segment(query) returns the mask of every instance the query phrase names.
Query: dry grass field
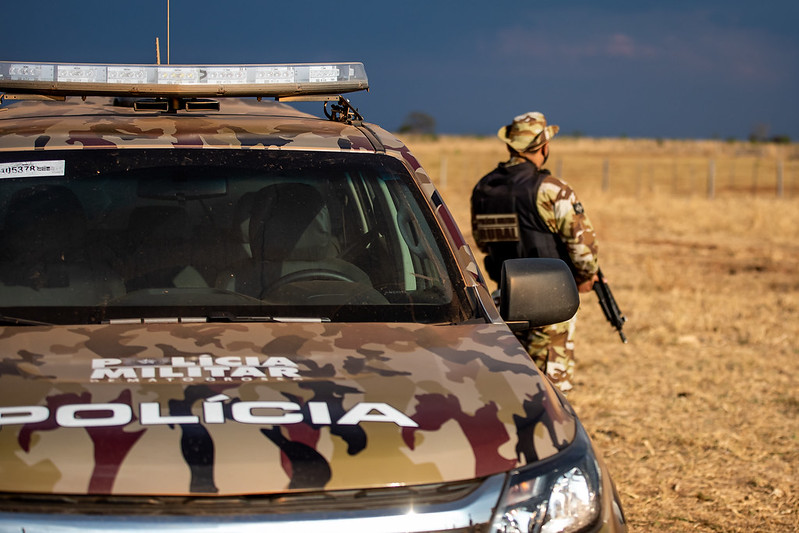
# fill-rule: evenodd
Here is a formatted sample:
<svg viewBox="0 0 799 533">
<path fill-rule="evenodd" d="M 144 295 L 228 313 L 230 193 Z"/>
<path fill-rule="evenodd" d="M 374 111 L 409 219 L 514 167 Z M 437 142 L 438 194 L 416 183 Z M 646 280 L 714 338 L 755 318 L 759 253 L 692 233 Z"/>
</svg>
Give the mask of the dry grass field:
<svg viewBox="0 0 799 533">
<path fill-rule="evenodd" d="M 559 137 L 553 142 L 549 168 L 574 185 L 599 233 L 601 266 L 628 321 L 625 327 L 630 343 L 624 345 L 603 316 L 593 293 L 584 294 L 577 329 L 577 387 L 569 397 L 613 472 L 632 531 L 663 532 L 799 532 L 799 242 L 795 236 L 799 223 L 799 147 L 720 142 L 572 139 Z M 474 182 L 507 154 L 496 139 L 450 138 L 425 139 L 409 137 L 404 139 L 432 176 L 469 241 L 469 195 Z"/>
</svg>

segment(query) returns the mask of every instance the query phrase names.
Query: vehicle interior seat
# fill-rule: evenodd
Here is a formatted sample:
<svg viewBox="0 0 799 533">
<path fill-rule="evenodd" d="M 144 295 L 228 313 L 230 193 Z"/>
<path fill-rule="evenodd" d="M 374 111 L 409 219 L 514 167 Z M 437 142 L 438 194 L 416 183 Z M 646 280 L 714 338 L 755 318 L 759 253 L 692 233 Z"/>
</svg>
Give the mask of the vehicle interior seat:
<svg viewBox="0 0 799 533">
<path fill-rule="evenodd" d="M 10 199 L 6 210 L 2 235 L 2 259 L 0 263 L 0 281 L 5 285 L 0 292 L 3 305 L 12 305 L 18 301 L 20 305 L 97 305 L 124 294 L 124 287 L 120 277 L 107 265 L 93 260 L 88 237 L 86 214 L 77 196 L 67 187 L 58 185 L 38 185 L 17 191 Z"/>
<path fill-rule="evenodd" d="M 285 283 L 304 281 L 341 281 L 361 283 L 371 286 L 369 276 L 353 264 L 338 258 L 340 246 L 333 233 L 329 210 L 320 191 L 314 186 L 301 183 L 281 183 L 268 186 L 260 190 L 253 198 L 248 230 L 252 258 L 245 261 L 227 278 L 220 279 L 226 288 L 258 298 L 264 298 L 269 292 Z"/>
</svg>

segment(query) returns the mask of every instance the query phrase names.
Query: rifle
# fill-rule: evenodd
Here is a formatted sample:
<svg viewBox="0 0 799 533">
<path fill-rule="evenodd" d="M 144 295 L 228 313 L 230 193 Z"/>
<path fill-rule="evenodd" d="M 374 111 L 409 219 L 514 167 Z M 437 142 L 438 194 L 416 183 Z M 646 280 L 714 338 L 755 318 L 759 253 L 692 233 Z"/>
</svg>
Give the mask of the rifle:
<svg viewBox="0 0 799 533">
<path fill-rule="evenodd" d="M 601 268 L 598 272 L 598 281 L 594 282 L 593 289 L 597 295 L 599 303 L 606 318 L 610 323 L 618 332 L 623 343 L 627 343 L 627 339 L 622 329 L 625 322 L 626 318 L 620 310 L 607 283 L 605 281 Z"/>
</svg>

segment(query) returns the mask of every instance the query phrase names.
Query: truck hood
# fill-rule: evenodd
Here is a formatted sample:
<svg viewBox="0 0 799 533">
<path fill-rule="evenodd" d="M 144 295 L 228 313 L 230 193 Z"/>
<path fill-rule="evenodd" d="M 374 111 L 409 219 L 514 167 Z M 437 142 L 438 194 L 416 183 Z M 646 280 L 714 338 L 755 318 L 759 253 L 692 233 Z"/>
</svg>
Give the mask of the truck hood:
<svg viewBox="0 0 799 533">
<path fill-rule="evenodd" d="M 32 327 L 0 327 L 0 491 L 23 493 L 169 495 L 237 495 L 397 486 L 455 481 L 490 475 L 543 459 L 566 447 L 574 439 L 575 419 L 505 326 L 495 324 L 461 325 L 298 323 L 218 324 L 207 323 Z"/>
</svg>

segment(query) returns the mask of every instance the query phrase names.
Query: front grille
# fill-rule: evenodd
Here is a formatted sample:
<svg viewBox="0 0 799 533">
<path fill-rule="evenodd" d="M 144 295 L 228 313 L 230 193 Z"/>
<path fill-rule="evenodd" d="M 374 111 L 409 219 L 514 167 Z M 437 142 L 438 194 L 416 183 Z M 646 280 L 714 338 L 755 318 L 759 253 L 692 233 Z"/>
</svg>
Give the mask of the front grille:
<svg viewBox="0 0 799 533">
<path fill-rule="evenodd" d="M 461 531 L 478 532 L 487 531 L 505 480 L 504 474 L 478 480 L 405 487 L 321 492 L 303 492 L 274 495 L 230 497 L 162 497 L 0 494 L 0 531 L 55 528 L 77 532 L 157 530 L 204 532 L 234 531 L 238 532 L 261 531 L 267 528 L 270 532 L 323 531 L 369 531 L 375 533 L 400 531 L 417 532 Z"/>
</svg>

